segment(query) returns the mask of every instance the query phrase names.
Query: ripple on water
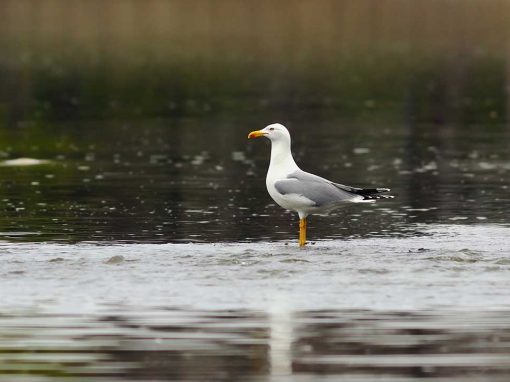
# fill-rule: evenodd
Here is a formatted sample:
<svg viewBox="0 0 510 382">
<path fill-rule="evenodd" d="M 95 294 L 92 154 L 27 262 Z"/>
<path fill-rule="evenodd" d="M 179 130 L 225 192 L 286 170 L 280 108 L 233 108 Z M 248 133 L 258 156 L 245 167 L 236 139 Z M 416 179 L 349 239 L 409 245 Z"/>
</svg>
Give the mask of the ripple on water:
<svg viewBox="0 0 510 382">
<path fill-rule="evenodd" d="M 57 375 L 61 381 L 120 381 L 150 375 L 152 380 L 222 380 L 226 373 L 240 381 L 252 376 L 258 379 L 282 380 L 314 380 L 317 375 L 322 380 L 410 381 L 416 378 L 446 382 L 490 380 L 503 381 L 510 375 L 509 352 L 510 345 L 509 316 L 506 310 L 485 312 L 445 310 L 428 311 L 318 310 L 293 311 L 282 304 L 265 312 L 249 310 L 198 310 L 155 308 L 140 310 L 118 305 L 105 306 L 94 315 L 69 315 L 59 316 L 30 312 L 20 315 L 0 314 L 0 339 L 2 346 L 0 369 L 9 375 L 8 381 L 29 380 L 29 376 L 45 382 Z"/>
<path fill-rule="evenodd" d="M 120 255 L 116 255 L 111 257 L 103 263 L 113 265 L 117 264 L 120 264 L 124 262 L 125 260 L 124 256 Z"/>
<path fill-rule="evenodd" d="M 290 306 L 309 309 L 330 308 L 375 308 L 388 309 L 405 308 L 412 309 L 432 307 L 437 305 L 460 306 L 500 306 L 507 303 L 498 291 L 510 289 L 510 281 L 505 273 L 508 263 L 505 255 L 510 243 L 509 227 L 485 225 L 469 226 L 431 226 L 419 226 L 424 235 L 416 237 L 376 238 L 319 241 L 303 250 L 292 244 L 280 242 L 194 244 L 132 244 L 96 245 L 92 243 L 72 245 L 44 243 L 1 243 L 5 273 L 22 270 L 27 273 L 10 276 L 1 282 L 2 297 L 0 306 L 14 307 L 30 305 L 42 295 L 54 296 L 55 305 L 45 307 L 60 310 L 75 306 L 76 296 L 86 296 L 87 304 L 81 304 L 80 309 L 93 312 L 97 302 L 114 304 L 121 301 L 125 304 L 140 306 L 163 303 L 168 305 L 215 309 L 220 307 L 266 309 L 269 302 L 267 295 L 283 295 Z M 105 273 L 104 265 L 125 264 L 129 262 L 130 266 L 119 266 L 114 273 Z M 490 277 L 483 273 L 483 266 L 498 265 L 501 269 L 491 269 Z M 202 280 L 207 280 L 207 288 L 196 287 Z M 270 278 L 279 279 L 278 283 L 266 283 Z M 235 296 L 231 292 L 233 287 L 239 292 Z M 107 296 L 102 293 L 105 289 L 111 289 Z"/>
<path fill-rule="evenodd" d="M 299 258 L 291 258 L 287 259 L 279 260 L 280 263 L 291 263 L 289 264 L 298 263 L 310 263 L 310 261 L 305 259 Z"/>
</svg>

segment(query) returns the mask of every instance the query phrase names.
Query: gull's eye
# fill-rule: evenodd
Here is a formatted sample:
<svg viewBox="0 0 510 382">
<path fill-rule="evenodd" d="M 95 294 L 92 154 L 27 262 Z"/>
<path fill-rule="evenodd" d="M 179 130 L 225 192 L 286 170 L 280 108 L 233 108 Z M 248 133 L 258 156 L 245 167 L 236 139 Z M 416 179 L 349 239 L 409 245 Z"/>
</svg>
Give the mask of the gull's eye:
<svg viewBox="0 0 510 382">
<path fill-rule="evenodd" d="M 271 131 L 272 131 L 275 129 L 273 128 L 268 129 Z"/>
</svg>

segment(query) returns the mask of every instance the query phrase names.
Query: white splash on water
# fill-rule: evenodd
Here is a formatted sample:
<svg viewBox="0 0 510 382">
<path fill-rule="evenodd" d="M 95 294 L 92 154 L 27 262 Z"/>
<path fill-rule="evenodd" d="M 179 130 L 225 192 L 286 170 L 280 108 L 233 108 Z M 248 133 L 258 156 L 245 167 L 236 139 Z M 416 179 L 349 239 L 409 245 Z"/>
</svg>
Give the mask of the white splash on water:
<svg viewBox="0 0 510 382">
<path fill-rule="evenodd" d="M 47 164 L 51 163 L 51 161 L 32 158 L 28 158 L 22 157 L 24 158 L 20 158 L 5 160 L 0 162 L 0 166 L 6 166 L 4 167 L 15 166 L 31 166 L 38 165 Z"/>
</svg>

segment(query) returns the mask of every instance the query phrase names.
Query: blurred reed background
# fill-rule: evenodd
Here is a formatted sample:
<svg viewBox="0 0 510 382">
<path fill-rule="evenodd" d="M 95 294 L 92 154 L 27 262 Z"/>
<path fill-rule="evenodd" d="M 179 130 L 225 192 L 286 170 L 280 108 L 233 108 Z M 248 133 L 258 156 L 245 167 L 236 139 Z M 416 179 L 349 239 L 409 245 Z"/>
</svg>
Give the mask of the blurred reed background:
<svg viewBox="0 0 510 382">
<path fill-rule="evenodd" d="M 0 4 L 0 112 L 2 128 L 20 120 L 71 120 L 93 118 L 151 117 L 231 111 L 329 109 L 348 117 L 398 120 L 477 122 L 484 121 L 506 122 L 508 97 L 510 5 L 509 1 L 407 0 L 239 1 L 235 0 L 115 1 L 4 0 Z"/>
</svg>

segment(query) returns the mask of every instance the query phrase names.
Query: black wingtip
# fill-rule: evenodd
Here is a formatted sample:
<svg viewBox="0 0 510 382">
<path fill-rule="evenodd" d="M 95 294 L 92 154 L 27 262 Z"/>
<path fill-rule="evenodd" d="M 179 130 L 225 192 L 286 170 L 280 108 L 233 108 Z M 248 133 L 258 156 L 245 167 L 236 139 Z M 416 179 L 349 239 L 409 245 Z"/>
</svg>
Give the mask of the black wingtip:
<svg viewBox="0 0 510 382">
<path fill-rule="evenodd" d="M 362 189 L 362 193 L 361 194 L 364 198 L 364 200 L 368 200 L 387 199 L 392 199 L 395 197 L 392 195 L 382 194 L 390 191 L 390 189 L 388 188 L 376 188 L 374 189 Z"/>
<path fill-rule="evenodd" d="M 364 195 L 363 197 L 364 199 L 362 200 L 369 200 L 386 199 L 392 199 L 395 197 L 392 195 L 380 195 L 374 194 L 372 195 Z"/>
<path fill-rule="evenodd" d="M 382 193 L 388 192 L 391 190 L 388 188 L 365 188 L 361 189 L 356 189 L 351 192 L 364 196 L 375 196 Z"/>
</svg>

